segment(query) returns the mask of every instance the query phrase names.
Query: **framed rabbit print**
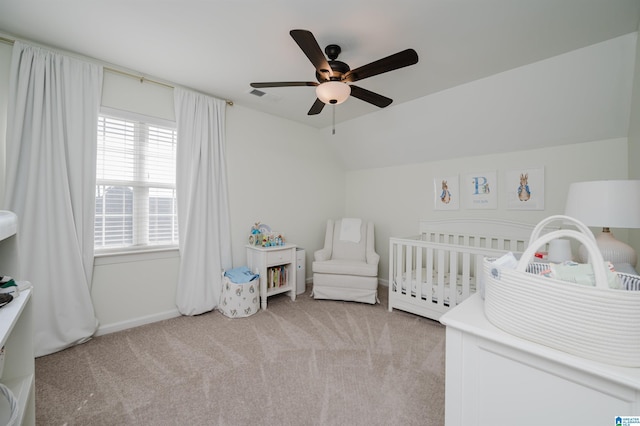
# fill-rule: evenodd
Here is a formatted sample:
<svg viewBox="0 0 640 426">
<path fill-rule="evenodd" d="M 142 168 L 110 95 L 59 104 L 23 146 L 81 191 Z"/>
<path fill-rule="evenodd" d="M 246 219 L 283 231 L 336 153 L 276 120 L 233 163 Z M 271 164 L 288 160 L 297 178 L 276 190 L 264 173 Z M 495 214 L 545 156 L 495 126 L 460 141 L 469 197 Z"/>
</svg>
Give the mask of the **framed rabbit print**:
<svg viewBox="0 0 640 426">
<path fill-rule="evenodd" d="M 544 210 L 545 189 L 544 174 L 544 167 L 539 168 L 519 169 L 505 172 L 505 182 L 507 209 L 526 210 Z"/>
<path fill-rule="evenodd" d="M 439 177 L 434 178 L 434 206 L 435 210 L 458 210 L 460 203 L 460 195 L 458 179 L 458 175 L 453 175 L 449 176 Z"/>
</svg>

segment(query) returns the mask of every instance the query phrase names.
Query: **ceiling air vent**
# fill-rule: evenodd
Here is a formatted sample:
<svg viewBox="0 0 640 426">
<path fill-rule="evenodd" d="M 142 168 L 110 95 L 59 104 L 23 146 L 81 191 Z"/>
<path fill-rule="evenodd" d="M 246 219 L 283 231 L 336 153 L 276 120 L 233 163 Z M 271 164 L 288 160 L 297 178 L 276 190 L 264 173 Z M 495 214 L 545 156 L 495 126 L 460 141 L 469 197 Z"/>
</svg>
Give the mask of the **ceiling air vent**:
<svg viewBox="0 0 640 426">
<path fill-rule="evenodd" d="M 277 102 L 281 100 L 281 96 L 277 95 L 272 94 L 274 93 L 269 93 L 253 88 L 255 89 L 248 90 L 246 93 L 250 94 L 259 98 L 260 98 L 261 103 L 263 101 L 267 101 L 272 103 Z"/>
</svg>

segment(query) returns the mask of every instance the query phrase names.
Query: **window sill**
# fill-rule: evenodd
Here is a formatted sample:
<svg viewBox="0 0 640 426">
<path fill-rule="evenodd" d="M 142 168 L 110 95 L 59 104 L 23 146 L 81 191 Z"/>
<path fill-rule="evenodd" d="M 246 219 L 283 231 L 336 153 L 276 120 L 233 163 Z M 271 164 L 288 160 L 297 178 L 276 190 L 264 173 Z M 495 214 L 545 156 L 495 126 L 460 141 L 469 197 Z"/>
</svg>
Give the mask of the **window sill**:
<svg viewBox="0 0 640 426">
<path fill-rule="evenodd" d="M 170 246 L 172 247 L 150 248 L 136 250 L 97 252 L 94 255 L 94 266 L 145 261 L 172 258 L 179 258 L 179 250 L 177 246 Z"/>
</svg>

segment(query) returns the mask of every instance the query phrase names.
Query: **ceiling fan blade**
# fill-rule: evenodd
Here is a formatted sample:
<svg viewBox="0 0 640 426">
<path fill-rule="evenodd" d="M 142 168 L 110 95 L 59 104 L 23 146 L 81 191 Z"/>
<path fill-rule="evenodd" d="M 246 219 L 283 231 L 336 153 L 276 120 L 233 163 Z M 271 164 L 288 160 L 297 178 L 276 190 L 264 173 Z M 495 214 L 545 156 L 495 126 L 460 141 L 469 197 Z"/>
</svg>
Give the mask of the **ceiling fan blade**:
<svg viewBox="0 0 640 426">
<path fill-rule="evenodd" d="M 325 104 L 319 99 L 316 99 L 316 100 L 310 109 L 308 113 L 308 115 L 316 115 L 320 113 L 322 111 Z"/>
<path fill-rule="evenodd" d="M 305 86 L 317 86 L 320 84 L 316 82 L 259 82 L 257 83 L 250 83 L 250 86 L 256 88 L 279 87 Z"/>
<path fill-rule="evenodd" d="M 418 56 L 415 50 L 411 49 L 407 49 L 397 53 L 354 69 L 346 73 L 343 79 L 344 81 L 353 82 L 404 67 L 418 63 Z"/>
<path fill-rule="evenodd" d="M 360 87 L 354 85 L 350 85 L 351 89 L 351 95 L 359 99 L 372 104 L 381 108 L 383 108 L 391 104 L 393 100 L 384 96 Z"/>
<path fill-rule="evenodd" d="M 317 70 L 318 74 L 327 76 L 327 80 L 334 74 L 324 54 L 312 33 L 309 30 L 295 29 L 290 31 L 291 36 L 308 58 Z"/>
</svg>

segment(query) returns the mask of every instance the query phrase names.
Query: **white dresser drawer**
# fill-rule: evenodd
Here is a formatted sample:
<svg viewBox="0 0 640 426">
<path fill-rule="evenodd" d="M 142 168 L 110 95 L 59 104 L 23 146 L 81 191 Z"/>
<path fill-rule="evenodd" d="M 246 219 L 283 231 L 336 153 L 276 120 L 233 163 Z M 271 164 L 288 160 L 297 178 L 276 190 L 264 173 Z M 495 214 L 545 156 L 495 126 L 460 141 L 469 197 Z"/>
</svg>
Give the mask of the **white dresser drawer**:
<svg viewBox="0 0 640 426">
<path fill-rule="evenodd" d="M 267 265 L 277 265 L 286 263 L 290 263 L 293 261 L 292 254 L 292 249 L 287 249 L 285 250 L 280 250 L 267 252 L 266 259 Z"/>
</svg>

